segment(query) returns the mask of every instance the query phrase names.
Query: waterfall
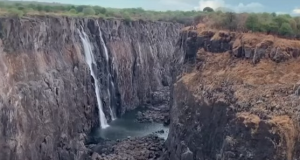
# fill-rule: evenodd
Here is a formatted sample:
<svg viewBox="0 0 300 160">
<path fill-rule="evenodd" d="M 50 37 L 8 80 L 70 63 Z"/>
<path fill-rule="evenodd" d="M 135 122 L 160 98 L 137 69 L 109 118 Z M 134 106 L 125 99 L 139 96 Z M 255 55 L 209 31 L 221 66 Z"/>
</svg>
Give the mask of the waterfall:
<svg viewBox="0 0 300 160">
<path fill-rule="evenodd" d="M 95 85 L 95 90 L 96 94 L 97 102 L 99 113 L 99 117 L 101 128 L 106 128 L 109 126 L 106 119 L 105 115 L 103 111 L 103 107 L 101 99 L 99 86 L 100 86 L 99 82 L 95 74 L 93 67 L 93 65 L 98 65 L 95 63 L 95 59 L 93 54 L 91 45 L 88 39 L 88 37 L 84 31 L 81 32 L 78 30 L 80 37 L 81 40 L 83 44 L 84 52 L 85 56 L 85 60 L 88 65 L 90 69 L 91 75 L 94 79 Z"/>
<path fill-rule="evenodd" d="M 97 26 L 98 24 L 99 33 L 101 44 L 104 50 L 104 53 L 107 66 L 107 75 L 108 73 L 107 80 L 108 87 L 109 86 L 107 90 L 109 101 L 110 102 L 109 105 L 111 119 L 114 120 L 116 119 L 116 115 L 112 108 L 112 100 L 111 95 L 111 91 L 112 89 L 114 92 L 115 89 L 112 79 L 111 73 L 109 67 L 109 60 L 108 51 L 105 43 L 103 39 L 102 33 L 100 27 L 98 23 L 98 21 L 96 21 Z M 111 90 L 109 89 L 111 88 Z"/>
<path fill-rule="evenodd" d="M 116 112 L 113 112 L 112 108 L 110 108 L 110 112 L 111 114 L 112 120 L 116 120 Z M 113 81 L 110 81 L 111 83 L 112 90 L 114 91 L 115 89 Z M 109 93 L 110 95 L 110 90 Z"/>
</svg>

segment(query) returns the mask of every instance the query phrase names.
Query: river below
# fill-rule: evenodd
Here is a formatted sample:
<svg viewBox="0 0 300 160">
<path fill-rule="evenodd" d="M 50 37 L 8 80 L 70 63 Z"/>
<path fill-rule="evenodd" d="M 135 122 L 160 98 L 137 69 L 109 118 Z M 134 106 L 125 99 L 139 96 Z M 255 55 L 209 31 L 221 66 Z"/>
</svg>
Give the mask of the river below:
<svg viewBox="0 0 300 160">
<path fill-rule="evenodd" d="M 163 126 L 163 124 L 159 123 L 141 123 L 136 120 L 137 115 L 138 111 L 130 111 L 125 114 L 120 118 L 117 119 L 110 123 L 108 128 L 102 129 L 100 128 L 94 129 L 91 136 L 95 139 L 117 140 L 120 140 L 128 138 L 141 137 L 146 136 L 153 133 L 157 134 L 160 137 L 166 139 L 168 135 L 169 129 L 168 127 Z M 154 132 L 161 131 L 162 131 L 163 129 L 163 133 L 156 133 Z"/>
</svg>

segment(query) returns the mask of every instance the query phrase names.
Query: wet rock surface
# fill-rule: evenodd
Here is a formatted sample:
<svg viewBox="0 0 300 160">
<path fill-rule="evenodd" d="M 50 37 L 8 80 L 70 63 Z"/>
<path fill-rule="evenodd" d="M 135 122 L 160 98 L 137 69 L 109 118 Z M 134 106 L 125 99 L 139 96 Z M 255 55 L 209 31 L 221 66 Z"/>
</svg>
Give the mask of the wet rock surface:
<svg viewBox="0 0 300 160">
<path fill-rule="evenodd" d="M 165 149 L 164 148 L 164 139 L 159 138 L 155 135 L 149 135 L 149 136 L 138 138 L 129 138 L 124 140 L 118 141 L 108 141 L 101 144 L 88 146 L 93 153 L 92 154 L 91 159 L 94 160 L 158 160 L 161 156 Z"/>
</svg>

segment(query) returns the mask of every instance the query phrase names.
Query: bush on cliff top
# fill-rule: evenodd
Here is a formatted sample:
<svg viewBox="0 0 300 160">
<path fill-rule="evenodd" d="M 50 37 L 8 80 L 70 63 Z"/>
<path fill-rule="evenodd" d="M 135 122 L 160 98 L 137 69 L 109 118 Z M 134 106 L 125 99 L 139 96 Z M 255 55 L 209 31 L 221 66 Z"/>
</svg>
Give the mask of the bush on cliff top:
<svg viewBox="0 0 300 160">
<path fill-rule="evenodd" d="M 290 36 L 293 34 L 293 30 L 290 24 L 288 23 L 283 23 L 280 28 L 279 31 L 279 32 L 281 35 Z"/>
<path fill-rule="evenodd" d="M 300 37 L 300 17 L 292 17 L 289 15 L 277 15 L 274 13 L 236 13 L 230 12 L 225 9 L 218 9 L 215 11 L 209 8 L 205 8 L 204 11 L 168 11 L 164 12 L 158 11 L 147 11 L 140 8 L 130 8 L 124 9 L 104 8 L 99 6 L 75 5 L 67 5 L 55 3 L 44 3 L 24 2 L 2 1 L 0 4 L 0 8 L 3 13 L 19 16 L 20 17 L 29 14 L 60 14 L 72 16 L 93 16 L 105 18 L 116 18 L 123 19 L 127 22 L 139 19 L 157 21 L 165 21 L 182 23 L 186 25 L 191 25 L 199 23 L 204 23 L 212 28 L 242 31 L 263 32 L 270 34 L 277 34 L 282 36 L 295 38 Z"/>
<path fill-rule="evenodd" d="M 95 13 L 96 13 L 94 9 L 90 7 L 85 7 L 87 8 L 84 8 L 82 12 L 83 12 L 84 15 L 95 15 Z"/>
<path fill-rule="evenodd" d="M 246 32 L 248 31 L 257 32 L 262 32 L 268 34 L 274 34 L 285 37 L 292 38 L 300 38 L 300 17 L 292 17 L 289 15 L 277 15 L 274 13 L 229 13 L 219 13 L 215 12 L 207 16 L 198 17 L 197 22 L 205 23 L 207 25 L 211 28 L 219 29 L 223 29 Z"/>
</svg>

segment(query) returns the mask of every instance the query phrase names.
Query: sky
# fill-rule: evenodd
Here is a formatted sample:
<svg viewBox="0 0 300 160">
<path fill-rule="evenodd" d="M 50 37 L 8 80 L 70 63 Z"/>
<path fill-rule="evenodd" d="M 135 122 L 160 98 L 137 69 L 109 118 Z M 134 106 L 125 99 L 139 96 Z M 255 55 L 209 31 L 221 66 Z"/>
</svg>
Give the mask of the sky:
<svg viewBox="0 0 300 160">
<path fill-rule="evenodd" d="M 141 7 L 148 10 L 196 10 L 201 10 L 205 7 L 210 7 L 214 9 L 221 7 L 227 8 L 236 12 L 272 12 L 286 14 L 300 15 L 300 0 L 283 0 L 285 1 L 279 0 L 35 0 L 33 1 L 48 2 L 56 2 L 72 4 L 100 5 L 104 7 L 121 8 L 134 8 Z"/>
</svg>

